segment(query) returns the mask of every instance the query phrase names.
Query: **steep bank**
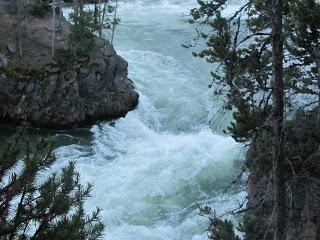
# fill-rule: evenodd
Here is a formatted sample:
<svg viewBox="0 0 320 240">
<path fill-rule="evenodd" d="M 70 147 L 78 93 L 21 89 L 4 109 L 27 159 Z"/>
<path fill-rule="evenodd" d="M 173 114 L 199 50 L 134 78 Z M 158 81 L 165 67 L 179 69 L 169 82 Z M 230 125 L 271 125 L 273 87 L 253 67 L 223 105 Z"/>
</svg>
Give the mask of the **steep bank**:
<svg viewBox="0 0 320 240">
<path fill-rule="evenodd" d="M 286 183 L 286 205 L 287 209 L 286 232 L 286 240 L 311 240 L 320 239 L 320 153 L 319 149 L 320 137 L 320 131 L 316 128 L 317 111 L 316 109 L 310 112 L 298 112 L 292 120 L 286 122 L 285 127 L 286 132 L 285 143 L 285 149 L 287 158 L 285 175 Z M 272 164 L 271 136 L 269 132 L 265 132 L 252 143 L 247 155 L 247 165 L 250 173 L 248 185 L 248 210 L 245 217 L 245 225 L 246 239 L 273 239 L 273 235 L 275 231 L 275 214 L 273 211 L 273 187 Z"/>
<path fill-rule="evenodd" d="M 129 111 L 135 108 L 138 102 L 138 96 L 131 81 L 127 76 L 128 72 L 128 63 L 116 53 L 112 46 L 101 39 L 96 39 L 95 47 L 89 52 L 80 51 L 74 54 L 70 54 L 67 48 L 68 42 L 69 25 L 65 19 L 62 20 L 61 26 L 57 28 L 55 40 L 56 50 L 56 56 L 53 60 L 50 55 L 51 51 L 52 19 L 50 15 L 46 15 L 42 18 L 26 15 L 22 23 L 23 45 L 23 56 L 18 58 L 17 29 L 17 20 L 15 12 L 10 7 L 10 1 L 0 1 L 0 113 L 0 120 L 26 125 L 48 128 L 65 128 L 92 123 L 98 120 L 104 120 L 123 116 Z M 56 26 L 59 26 L 59 19 L 56 19 Z"/>
</svg>

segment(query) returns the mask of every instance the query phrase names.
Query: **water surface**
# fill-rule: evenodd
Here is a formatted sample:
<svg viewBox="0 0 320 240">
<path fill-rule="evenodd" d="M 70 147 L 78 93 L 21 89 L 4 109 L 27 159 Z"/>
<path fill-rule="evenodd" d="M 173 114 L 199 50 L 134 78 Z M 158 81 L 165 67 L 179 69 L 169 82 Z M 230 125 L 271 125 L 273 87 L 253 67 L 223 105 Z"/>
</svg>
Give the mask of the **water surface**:
<svg viewBox="0 0 320 240">
<path fill-rule="evenodd" d="M 181 44 L 193 38 L 195 34 L 194 27 L 187 23 L 189 9 L 196 5 L 194 1 L 130 1 L 120 2 L 119 13 L 122 21 L 116 33 L 115 46 L 118 53 L 129 62 L 129 77 L 134 81 L 136 88 L 140 95 L 139 106 L 125 117 L 110 123 L 105 122 L 94 126 L 90 129 L 92 135 L 86 145 L 81 142 L 60 147 L 57 151 L 59 157 L 56 169 L 67 163 L 68 159 L 76 160 L 83 182 L 91 182 L 95 185 L 92 197 L 86 204 L 87 211 L 91 211 L 97 206 L 103 209 L 102 218 L 106 225 L 105 239 L 114 240 L 169 240 L 206 239 L 207 220 L 199 216 L 196 203 L 211 203 L 220 213 L 235 206 L 236 200 L 243 197 L 243 193 L 231 192 L 221 197 L 224 188 L 232 181 L 239 169 L 237 162 L 241 157 L 241 146 L 237 145 L 232 138 L 222 135 L 222 130 L 230 120 L 228 115 L 219 113 L 209 125 L 210 118 L 220 109 L 219 101 L 215 100 L 207 86 L 211 81 L 209 73 L 212 67 L 203 60 L 191 57 L 191 50 L 182 48 Z"/>
</svg>

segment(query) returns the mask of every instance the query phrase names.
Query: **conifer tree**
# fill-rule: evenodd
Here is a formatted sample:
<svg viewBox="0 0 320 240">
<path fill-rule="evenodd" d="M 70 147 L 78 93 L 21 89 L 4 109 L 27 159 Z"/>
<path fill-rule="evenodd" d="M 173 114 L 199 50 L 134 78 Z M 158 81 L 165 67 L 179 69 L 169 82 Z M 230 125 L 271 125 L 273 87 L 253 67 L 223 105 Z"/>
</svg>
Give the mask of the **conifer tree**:
<svg viewBox="0 0 320 240">
<path fill-rule="evenodd" d="M 102 33 L 103 29 L 109 30 L 110 32 L 110 43 L 113 44 L 116 27 L 120 24 L 120 19 L 117 12 L 118 10 L 118 0 L 109 0 L 111 1 L 104 0 L 104 2 L 102 10 L 100 14 L 101 16 L 100 21 L 100 25 L 98 29 L 99 37 L 102 37 Z"/>
<path fill-rule="evenodd" d="M 71 26 L 71 32 L 69 35 L 70 47 L 77 50 L 77 49 L 90 50 L 95 45 L 94 36 L 95 26 L 94 21 L 95 17 L 94 16 L 94 12 L 85 9 L 85 4 L 84 0 L 79 0 L 74 3 L 72 14 L 70 14 Z"/>
<path fill-rule="evenodd" d="M 286 197 L 285 178 L 285 158 L 283 148 L 284 135 L 283 124 L 285 107 L 314 107 L 316 103 L 320 104 L 320 98 L 318 86 L 320 82 L 319 73 L 319 64 L 320 2 L 313 0 L 300 1 L 274 0 L 261 1 L 257 0 L 249 0 L 241 3 L 238 9 L 227 16 L 223 16 L 223 10 L 228 7 L 229 1 L 225 0 L 205 1 L 199 0 L 199 7 L 192 10 L 190 23 L 198 25 L 195 43 L 202 39 L 206 42 L 207 47 L 194 55 L 205 59 L 209 62 L 214 64 L 215 68 L 211 73 L 213 80 L 212 86 L 216 95 L 226 96 L 224 108 L 233 111 L 234 120 L 228 130 L 235 140 L 242 142 L 251 142 L 264 131 L 273 132 L 273 151 L 274 205 L 276 215 L 275 234 L 275 239 L 283 239 L 285 232 L 286 210 L 285 201 Z M 291 104 L 297 94 L 311 95 L 307 102 Z M 318 100 L 314 101 L 313 96 L 318 96 Z M 194 44 L 189 44 L 185 47 L 192 47 Z M 305 13 L 306 8 L 311 12 Z"/>
<path fill-rule="evenodd" d="M 270 127 L 272 99 L 272 72 L 271 11 L 272 1 L 247 0 L 243 2 L 239 9 L 226 17 L 222 16 L 221 12 L 228 6 L 228 1 L 224 0 L 206 1 L 199 0 L 199 7 L 191 11 L 192 18 L 190 22 L 198 25 L 195 43 L 203 39 L 207 46 L 204 50 L 194 53 L 195 56 L 203 58 L 214 65 L 211 73 L 213 81 L 210 85 L 213 89 L 214 94 L 227 96 L 224 102 L 224 109 L 233 111 L 234 121 L 227 130 L 237 141 L 244 142 L 251 141 L 259 131 Z M 290 1 L 284 0 L 283 4 L 284 58 L 283 57 L 284 90 L 286 94 L 285 105 L 288 110 L 296 104 L 295 108 L 299 107 L 312 106 L 319 102 L 318 78 L 319 72 L 317 65 L 319 61 L 320 3 L 314 0 L 301 1 L 297 0 Z M 295 99 L 298 94 L 305 94 L 311 97 L 299 105 Z M 183 45 L 192 48 L 193 44 Z M 309 14 L 304 13 L 307 8 Z"/>
<path fill-rule="evenodd" d="M 287 75 L 286 79 L 286 84 L 289 88 L 293 89 L 292 93 L 299 94 L 309 94 L 311 99 L 307 104 L 317 103 L 318 107 L 318 112 L 317 127 L 320 128 L 320 47 L 319 43 L 320 35 L 320 3 L 313 0 L 307 0 L 305 1 L 288 1 L 288 7 L 290 14 L 286 19 L 287 23 L 287 28 L 285 29 L 286 39 L 286 43 L 285 41 L 288 56 L 286 62 L 288 66 L 286 71 Z M 309 12 L 306 15 L 305 9 Z"/>
<path fill-rule="evenodd" d="M 79 175 L 75 170 L 75 164 L 71 161 L 68 166 L 63 168 L 60 174 L 56 173 L 52 173 L 48 175 L 48 170 L 56 160 L 53 151 L 53 146 L 51 141 L 47 139 L 39 137 L 32 141 L 22 133 L 24 131 L 19 131 L 2 147 L 0 157 L 0 239 L 26 239 L 49 240 L 63 239 L 74 240 L 99 239 L 101 237 L 104 226 L 100 220 L 99 215 L 100 209 L 87 216 L 83 207 L 85 199 L 90 197 L 91 185 L 84 187 L 80 184 Z"/>
<path fill-rule="evenodd" d="M 283 69 L 283 46 L 284 42 L 283 33 L 283 0 L 272 0 L 271 11 L 271 18 L 272 34 L 271 38 L 272 48 L 272 98 L 273 102 L 272 107 L 273 142 L 272 154 L 274 186 L 274 207 L 276 214 L 276 223 L 274 236 L 274 240 L 280 240 L 285 239 L 286 217 L 286 197 L 285 174 L 284 136 L 284 129 L 283 125 L 284 121 L 284 92 Z"/>
<path fill-rule="evenodd" d="M 102 37 L 102 30 L 107 29 L 110 33 L 110 38 L 108 39 L 111 44 L 113 43 L 114 35 L 116 27 L 119 23 L 121 19 L 117 16 L 118 0 L 112 1 L 104 0 L 103 3 L 100 0 L 94 1 L 94 6 L 93 10 L 85 7 L 85 0 L 77 0 L 74 5 L 72 13 L 70 14 L 71 26 L 71 32 L 69 36 L 70 44 L 71 48 L 77 49 L 90 50 L 95 44 L 95 34 L 98 34 L 99 37 Z"/>
</svg>

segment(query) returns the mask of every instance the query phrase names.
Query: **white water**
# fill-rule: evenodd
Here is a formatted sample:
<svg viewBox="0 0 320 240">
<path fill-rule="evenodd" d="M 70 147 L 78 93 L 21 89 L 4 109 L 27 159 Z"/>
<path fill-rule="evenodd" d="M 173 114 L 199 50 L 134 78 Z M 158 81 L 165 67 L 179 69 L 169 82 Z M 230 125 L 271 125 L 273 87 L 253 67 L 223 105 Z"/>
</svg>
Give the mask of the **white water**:
<svg viewBox="0 0 320 240">
<path fill-rule="evenodd" d="M 210 127 L 208 123 L 211 117 L 219 108 L 217 101 L 211 101 L 211 94 L 207 86 L 210 82 L 209 70 L 211 66 L 199 59 L 193 58 L 190 51 L 181 47 L 182 43 L 193 38 L 195 33 L 193 27 L 186 23 L 186 15 L 191 7 L 196 6 L 194 2 L 142 1 L 120 2 L 120 15 L 122 22 L 116 33 L 115 46 L 117 52 L 129 62 L 129 76 L 133 80 L 140 95 L 139 107 L 125 117 L 112 123 L 102 123 L 91 128 L 93 136 L 89 145 L 72 145 L 60 147 L 57 151 L 59 157 L 58 165 L 66 164 L 66 159 L 75 160 L 83 182 L 90 182 L 94 184 L 93 196 L 86 203 L 87 210 L 91 211 L 97 206 L 103 209 L 102 218 L 106 225 L 104 238 L 110 240 L 169 240 L 206 239 L 205 230 L 207 226 L 207 220 L 199 215 L 195 203 L 211 203 L 220 214 L 235 206 L 237 199 L 243 198 L 243 193 L 230 193 L 221 198 L 221 191 L 232 181 L 237 169 L 235 162 L 240 156 L 240 147 L 229 137 L 221 135 L 221 131 L 229 121 L 223 114 L 217 115 Z"/>
</svg>

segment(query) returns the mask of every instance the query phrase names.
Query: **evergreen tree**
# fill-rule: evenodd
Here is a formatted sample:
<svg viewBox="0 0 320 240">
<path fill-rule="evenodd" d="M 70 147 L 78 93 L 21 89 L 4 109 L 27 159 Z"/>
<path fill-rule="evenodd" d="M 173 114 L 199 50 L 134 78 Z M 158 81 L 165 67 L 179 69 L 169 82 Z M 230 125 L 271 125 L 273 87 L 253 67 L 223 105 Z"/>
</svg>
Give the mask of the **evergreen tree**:
<svg viewBox="0 0 320 240">
<path fill-rule="evenodd" d="M 100 23 L 99 30 L 98 28 L 99 37 L 102 37 L 102 33 L 103 29 L 109 30 L 110 32 L 110 43 L 113 44 L 114 36 L 116 28 L 119 24 L 120 23 L 120 19 L 117 14 L 118 8 L 118 0 L 113 0 L 107 1 L 105 0 L 103 6 L 101 14 Z"/>
<path fill-rule="evenodd" d="M 273 102 L 272 107 L 273 140 L 272 159 L 273 164 L 274 194 L 274 207 L 276 214 L 274 240 L 281 240 L 285 238 L 286 218 L 287 209 L 286 208 L 286 197 L 285 174 L 284 136 L 284 129 L 283 125 L 284 121 L 284 92 L 283 69 L 283 47 L 284 43 L 283 32 L 283 0 L 272 0 L 271 11 L 271 19 L 272 33 L 271 37 L 272 47 L 272 98 Z"/>
<path fill-rule="evenodd" d="M 234 121 L 227 130 L 237 141 L 244 142 L 251 141 L 259 131 L 270 127 L 272 104 L 272 72 L 271 11 L 272 1 L 249 0 L 244 2 L 239 9 L 226 18 L 221 13 L 228 5 L 228 1 L 224 0 L 206 1 L 199 0 L 199 7 L 192 10 L 190 23 L 198 24 L 197 31 L 196 43 L 202 39 L 206 42 L 207 47 L 203 50 L 193 54 L 198 57 L 204 58 L 209 62 L 215 64 L 215 68 L 211 73 L 213 81 L 210 85 L 213 89 L 214 94 L 220 96 L 226 96 L 224 108 L 233 111 Z M 306 94 L 310 96 L 309 100 L 299 103 L 295 102 L 296 107 L 315 106 L 319 101 L 319 90 L 318 85 L 319 81 L 319 55 L 320 3 L 314 0 L 303 1 L 299 0 L 287 1 L 283 2 L 284 57 L 283 58 L 284 90 L 286 94 L 285 105 L 289 111 L 292 106 L 293 100 L 299 94 Z M 185 47 L 192 47 L 194 44 L 186 44 Z M 309 14 L 304 13 L 307 8 Z M 318 97 L 316 101 L 312 96 Z"/>
<path fill-rule="evenodd" d="M 90 215 L 86 215 L 83 207 L 85 199 L 90 196 L 91 184 L 85 187 L 81 186 L 79 179 L 79 175 L 75 170 L 75 166 L 73 162 L 63 168 L 61 174 L 51 173 L 46 179 L 44 175 L 50 167 L 55 161 L 55 156 L 53 152 L 53 146 L 50 140 L 40 137 L 32 141 L 24 135 L 21 130 L 5 144 L 1 150 L 0 159 L 0 239 L 20 239 L 57 240 L 55 239 L 76 240 L 97 239 L 101 237 L 104 226 L 99 219 L 99 209 Z"/>
<path fill-rule="evenodd" d="M 86 9 L 85 5 L 86 1 L 82 0 L 79 0 L 75 2 L 72 13 L 70 14 L 71 26 L 71 32 L 69 36 L 70 44 L 71 48 L 78 49 L 89 50 L 94 47 L 95 43 L 95 36 L 96 32 L 101 38 L 103 29 L 106 29 L 110 31 L 110 38 L 109 40 L 111 44 L 113 43 L 114 35 L 116 27 L 120 22 L 120 18 L 117 16 L 118 0 L 110 1 L 104 0 L 103 7 L 100 0 L 94 2 L 94 7 L 92 11 L 90 8 Z"/>
<path fill-rule="evenodd" d="M 78 49 L 89 50 L 93 48 L 95 43 L 94 36 L 95 27 L 94 16 L 94 12 L 85 9 L 85 4 L 83 0 L 79 0 L 74 4 L 72 13 L 70 14 L 71 26 L 71 32 L 69 35 L 70 47 L 77 50 Z"/>
<path fill-rule="evenodd" d="M 249 141 L 259 130 L 271 113 L 271 93 L 272 86 L 271 81 L 272 77 L 271 56 L 272 58 L 271 46 L 271 42 L 270 7 L 263 1 L 250 1 L 245 4 L 229 18 L 223 17 L 221 12 L 227 5 L 228 1 L 222 0 L 207 2 L 199 1 L 200 7 L 192 10 L 191 13 L 193 18 L 190 23 L 199 23 L 197 42 L 202 37 L 206 42 L 207 48 L 193 55 L 203 58 L 217 66 L 215 70 L 211 72 L 213 78 L 213 82 L 210 86 L 214 88 L 215 95 L 222 95 L 226 96 L 224 107 L 225 109 L 234 111 L 234 121 L 228 129 L 232 136 L 238 141 Z M 246 19 L 244 15 L 250 16 Z M 208 32 L 214 32 L 210 35 Z"/>
<path fill-rule="evenodd" d="M 289 88 L 293 89 L 292 93 L 299 94 L 307 94 L 311 96 L 311 104 L 318 102 L 318 110 L 317 127 L 320 128 L 320 47 L 319 43 L 320 35 L 320 3 L 312 0 L 306 0 L 304 1 L 288 1 L 289 14 L 286 19 L 287 23 L 286 33 L 286 47 L 288 56 L 286 62 L 288 66 L 286 72 L 287 73 L 286 82 Z M 309 13 L 302 11 L 307 9 Z"/>
<path fill-rule="evenodd" d="M 208 233 L 208 239 L 217 240 L 240 240 L 240 237 L 235 234 L 234 230 L 234 226 L 232 222 L 228 220 L 217 217 L 216 213 L 212 209 L 209 205 L 206 205 L 202 206 L 198 206 L 200 211 L 200 215 L 207 218 L 209 221 L 209 228 L 207 229 Z"/>
<path fill-rule="evenodd" d="M 212 86 L 216 95 L 226 96 L 224 108 L 233 111 L 234 120 L 228 130 L 237 141 L 244 142 L 250 142 L 266 130 L 273 133 L 273 150 L 274 206 L 276 215 L 275 234 L 275 239 L 283 239 L 285 233 L 286 209 L 285 203 L 286 195 L 285 178 L 284 133 L 283 124 L 285 106 L 289 109 L 292 105 L 292 101 L 297 94 L 312 95 L 318 96 L 318 100 L 310 99 L 306 102 L 296 103 L 296 107 L 315 106 L 316 103 L 320 103 L 319 53 L 320 13 L 320 3 L 314 0 L 303 1 L 299 0 L 288 1 L 276 0 L 249 0 L 245 2 L 235 11 L 225 18 L 222 13 L 230 1 L 225 0 L 205 1 L 199 0 L 199 7 L 191 11 L 192 19 L 189 21 L 193 24 L 199 24 L 195 44 L 201 39 L 205 40 L 207 47 L 194 55 L 203 58 L 217 66 L 211 73 L 213 80 Z M 305 9 L 312 9 L 306 16 Z M 190 44 L 184 46 L 189 47 L 194 46 Z"/>
</svg>

